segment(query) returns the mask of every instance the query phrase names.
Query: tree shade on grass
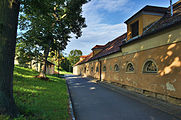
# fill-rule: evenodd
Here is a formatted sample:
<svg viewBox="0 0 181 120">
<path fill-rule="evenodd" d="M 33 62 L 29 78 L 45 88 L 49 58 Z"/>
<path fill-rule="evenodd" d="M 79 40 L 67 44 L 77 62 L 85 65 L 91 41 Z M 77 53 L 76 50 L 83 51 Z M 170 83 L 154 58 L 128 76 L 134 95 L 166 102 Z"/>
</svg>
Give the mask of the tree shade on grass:
<svg viewBox="0 0 181 120">
<path fill-rule="evenodd" d="M 66 82 L 65 80 L 54 76 L 48 76 L 50 81 L 46 81 L 36 78 L 33 77 L 39 74 L 39 73 L 30 69 L 17 66 L 15 66 L 14 77 L 14 95 L 15 101 L 18 107 L 21 114 L 21 116 L 17 119 L 24 120 L 65 120 L 69 118 L 68 109 L 68 95 L 67 91 Z M 0 116 L 0 120 L 5 119 L 9 120 L 7 116 Z"/>
</svg>

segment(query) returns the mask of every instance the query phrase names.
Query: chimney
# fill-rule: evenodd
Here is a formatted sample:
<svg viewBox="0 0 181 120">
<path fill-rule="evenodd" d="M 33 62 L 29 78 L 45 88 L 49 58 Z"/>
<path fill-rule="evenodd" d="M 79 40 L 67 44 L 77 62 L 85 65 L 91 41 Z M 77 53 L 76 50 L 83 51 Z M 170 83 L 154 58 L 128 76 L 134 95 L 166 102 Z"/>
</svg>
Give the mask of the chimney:
<svg viewBox="0 0 181 120">
<path fill-rule="evenodd" d="M 171 13 L 170 11 L 172 17 L 173 15 L 173 9 L 172 0 L 170 0 L 170 7 Z"/>
</svg>

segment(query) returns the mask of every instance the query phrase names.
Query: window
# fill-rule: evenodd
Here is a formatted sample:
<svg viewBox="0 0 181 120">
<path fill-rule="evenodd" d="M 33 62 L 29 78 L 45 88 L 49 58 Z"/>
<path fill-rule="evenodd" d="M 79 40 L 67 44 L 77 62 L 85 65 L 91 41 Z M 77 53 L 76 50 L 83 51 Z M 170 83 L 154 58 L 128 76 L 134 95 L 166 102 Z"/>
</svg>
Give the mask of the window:
<svg viewBox="0 0 181 120">
<path fill-rule="evenodd" d="M 91 72 L 93 72 L 93 67 L 91 67 Z"/>
<path fill-rule="evenodd" d="M 84 72 L 86 72 L 86 67 L 84 67 Z"/>
<path fill-rule="evenodd" d="M 103 66 L 103 72 L 106 72 L 106 66 Z"/>
<path fill-rule="evenodd" d="M 96 72 L 99 72 L 99 67 L 97 65 L 96 70 Z"/>
<path fill-rule="evenodd" d="M 154 61 L 150 60 L 146 61 L 143 68 L 143 72 L 146 73 L 157 73 L 158 71 L 158 69 Z"/>
<path fill-rule="evenodd" d="M 138 36 L 136 35 L 139 35 L 139 21 L 134 22 L 136 23 L 131 24 L 131 31 L 132 35 L 131 33 L 132 37 Z"/>
<path fill-rule="evenodd" d="M 116 63 L 114 66 L 114 69 L 117 73 L 119 71 L 119 67 Z"/>
<path fill-rule="evenodd" d="M 128 63 L 126 68 L 126 72 L 130 73 L 134 72 L 134 67 L 132 63 Z"/>
</svg>

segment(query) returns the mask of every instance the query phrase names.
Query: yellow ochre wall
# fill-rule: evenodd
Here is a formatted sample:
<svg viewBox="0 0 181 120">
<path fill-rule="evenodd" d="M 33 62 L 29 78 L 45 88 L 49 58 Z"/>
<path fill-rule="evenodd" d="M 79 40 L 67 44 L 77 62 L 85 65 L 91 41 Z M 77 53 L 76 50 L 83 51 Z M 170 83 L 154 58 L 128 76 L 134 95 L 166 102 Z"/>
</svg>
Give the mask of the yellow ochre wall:
<svg viewBox="0 0 181 120">
<path fill-rule="evenodd" d="M 102 49 L 97 49 L 93 50 L 93 56 L 94 56 L 99 53 Z"/>
<path fill-rule="evenodd" d="M 150 24 L 160 19 L 162 16 L 154 15 L 144 15 L 144 14 L 140 16 L 134 19 L 134 20 L 127 24 L 127 39 L 128 41 L 131 37 L 131 24 L 132 24 L 137 21 L 139 21 L 139 35 L 142 35 L 143 31 L 144 28 Z"/>
<path fill-rule="evenodd" d="M 131 86 L 136 88 L 166 95 L 178 98 L 181 98 L 181 61 L 181 53 L 180 55 L 181 47 L 181 25 L 177 25 L 177 26 L 163 31 L 140 40 L 121 47 L 122 51 L 105 57 L 99 60 L 92 61 L 88 63 L 79 66 L 84 66 L 88 67 L 88 71 L 84 75 L 93 77 L 99 79 L 100 77 L 100 71 L 96 73 L 96 67 L 99 63 L 101 60 L 102 66 L 102 70 L 104 65 L 106 66 L 106 72 L 101 71 L 101 78 L 106 81 L 119 83 L 123 85 Z M 158 73 L 143 73 L 142 70 L 144 63 L 148 60 L 153 60 L 156 64 L 158 68 Z M 126 73 L 126 67 L 128 62 L 132 62 L 135 69 L 135 73 Z M 116 72 L 114 71 L 114 67 L 115 63 L 119 65 L 120 71 Z M 91 66 L 95 67 L 92 73 L 91 71 Z"/>
<path fill-rule="evenodd" d="M 106 65 L 107 69 L 107 72 L 102 72 L 102 79 L 111 82 L 115 82 L 119 83 L 123 85 L 126 85 L 141 89 L 150 91 L 152 92 L 164 94 L 172 96 L 179 98 L 181 98 L 181 76 L 181 54 L 178 52 L 181 51 L 181 42 L 177 43 L 176 43 L 156 48 L 143 51 L 125 55 L 118 57 L 105 60 L 101 61 Z M 156 64 L 158 68 L 158 73 L 143 73 L 143 67 L 144 63 L 148 60 L 153 60 Z M 133 63 L 135 69 L 134 73 L 126 73 L 126 70 L 127 64 L 129 62 Z M 114 69 L 110 70 L 109 68 L 115 66 L 113 65 L 118 64 L 120 68 L 120 72 L 115 72 Z"/>
<path fill-rule="evenodd" d="M 154 15 L 142 15 L 143 23 L 143 29 L 147 26 L 154 22 L 159 20 L 162 16 Z"/>
</svg>

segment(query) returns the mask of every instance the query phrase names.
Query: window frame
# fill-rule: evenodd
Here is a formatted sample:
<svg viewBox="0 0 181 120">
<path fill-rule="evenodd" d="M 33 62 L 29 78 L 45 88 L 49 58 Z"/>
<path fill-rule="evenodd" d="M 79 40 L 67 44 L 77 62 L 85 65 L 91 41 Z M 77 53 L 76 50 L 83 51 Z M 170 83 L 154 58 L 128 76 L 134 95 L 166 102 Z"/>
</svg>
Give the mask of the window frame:
<svg viewBox="0 0 181 120">
<path fill-rule="evenodd" d="M 139 35 L 139 20 L 136 21 L 130 25 L 131 29 L 131 38 L 133 38 Z M 136 32 L 133 32 L 133 28 L 137 25 L 138 29 L 137 27 L 137 35 L 132 36 L 134 35 L 132 34 Z M 134 30 L 135 30 L 135 29 L 134 28 Z"/>
<path fill-rule="evenodd" d="M 135 73 L 135 67 L 133 66 L 135 66 L 132 62 L 128 62 L 126 65 L 126 72 L 124 73 Z M 131 64 L 132 65 L 134 70 L 132 71 L 127 71 L 128 69 L 128 65 Z"/>
<path fill-rule="evenodd" d="M 96 69 L 96 73 L 99 72 L 99 67 L 97 65 Z"/>
<path fill-rule="evenodd" d="M 120 68 L 118 64 L 116 63 L 114 66 L 114 72 L 119 72 L 120 70 Z M 115 66 L 117 65 L 118 66 L 118 70 L 115 70 Z"/>
<path fill-rule="evenodd" d="M 103 67 L 103 72 L 106 72 L 107 70 L 107 68 L 105 64 Z M 105 69 L 104 70 L 104 68 L 105 68 Z"/>
<path fill-rule="evenodd" d="M 91 72 L 95 71 L 94 70 L 93 66 L 92 68 L 91 66 Z"/>
<path fill-rule="evenodd" d="M 147 74 L 158 74 L 158 70 L 159 72 L 158 67 L 156 63 L 153 59 L 149 59 L 145 61 L 142 67 L 142 73 Z M 145 66 L 147 62 L 150 62 L 151 60 L 152 64 L 153 62 L 157 70 L 157 71 L 153 72 L 155 71 L 151 71 L 149 72 L 150 71 L 145 71 L 146 67 L 145 69 L 146 66 Z"/>
<path fill-rule="evenodd" d="M 87 67 L 84 67 L 84 73 L 88 72 L 87 71 Z"/>
</svg>

